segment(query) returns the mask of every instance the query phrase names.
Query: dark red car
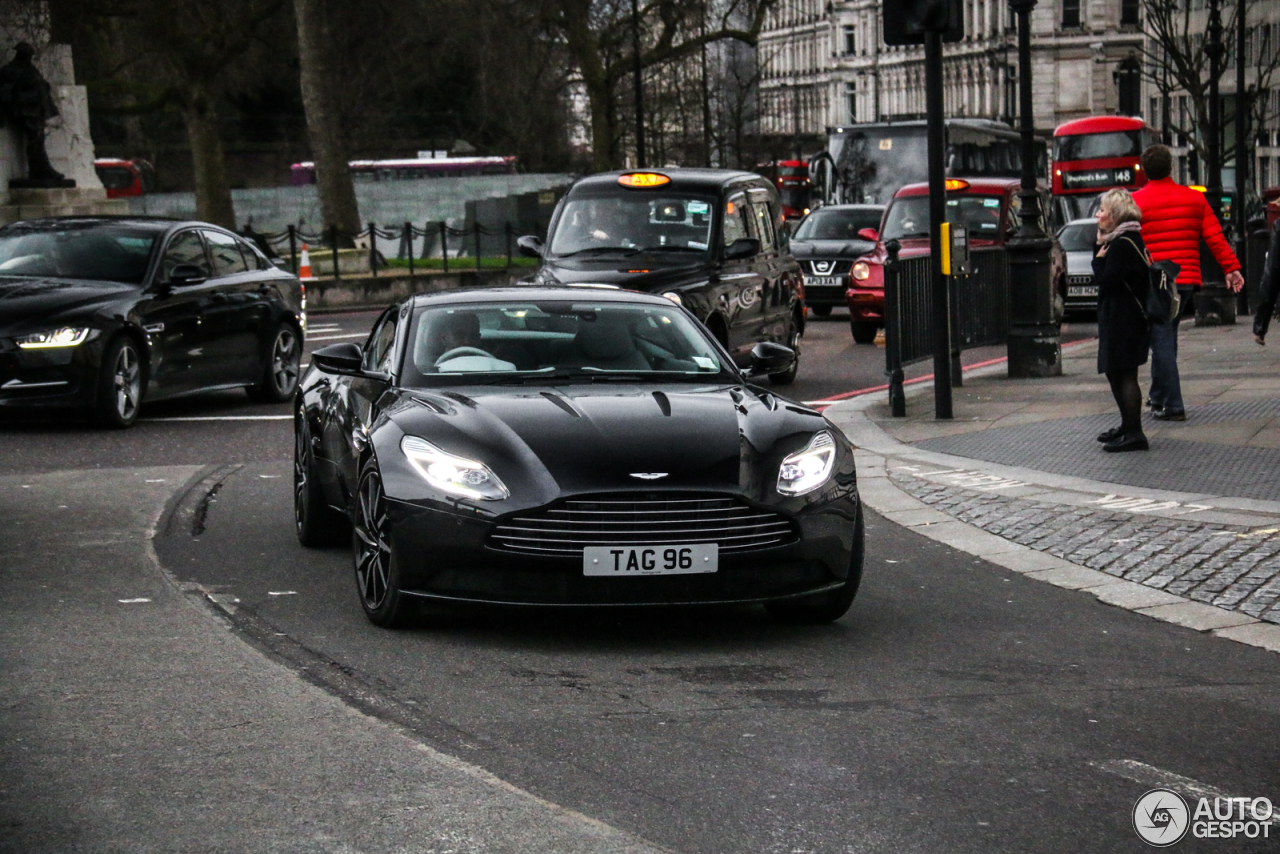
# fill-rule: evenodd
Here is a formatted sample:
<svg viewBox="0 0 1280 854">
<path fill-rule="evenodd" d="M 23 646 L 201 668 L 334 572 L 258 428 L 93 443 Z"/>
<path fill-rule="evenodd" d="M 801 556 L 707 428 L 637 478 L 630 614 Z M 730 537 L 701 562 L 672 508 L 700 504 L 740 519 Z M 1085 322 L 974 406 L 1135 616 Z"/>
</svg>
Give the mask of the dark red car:
<svg viewBox="0 0 1280 854">
<path fill-rule="evenodd" d="M 860 258 L 853 266 L 850 286 L 846 291 L 846 300 L 850 313 L 852 334 L 856 343 L 871 344 L 884 323 L 884 265 L 887 255 L 884 243 L 896 238 L 901 244 L 899 258 L 909 258 L 930 254 L 930 227 L 928 183 L 908 184 L 897 191 L 885 212 L 879 230 L 863 229 L 860 235 L 876 241 L 874 250 Z M 947 221 L 966 225 L 971 248 L 1004 245 L 1018 227 L 1020 180 L 1015 178 L 952 179 L 947 180 Z M 1056 292 L 1065 296 L 1066 280 L 1066 256 L 1055 237 L 1052 252 L 1052 277 Z M 1047 217 L 1048 197 L 1043 193 L 1041 208 Z"/>
</svg>

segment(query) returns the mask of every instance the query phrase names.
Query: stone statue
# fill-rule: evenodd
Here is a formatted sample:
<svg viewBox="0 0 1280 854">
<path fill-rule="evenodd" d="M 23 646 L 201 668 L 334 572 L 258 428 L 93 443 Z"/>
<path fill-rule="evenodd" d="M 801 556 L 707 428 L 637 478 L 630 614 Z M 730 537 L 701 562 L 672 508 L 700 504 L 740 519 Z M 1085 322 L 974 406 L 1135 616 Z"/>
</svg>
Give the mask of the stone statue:
<svg viewBox="0 0 1280 854">
<path fill-rule="evenodd" d="M 67 179 L 51 165 L 45 145 L 45 124 L 59 114 L 51 94 L 51 87 L 33 63 L 34 48 L 25 41 L 16 45 L 14 60 L 0 68 L 0 127 L 11 124 L 24 139 L 28 166 L 28 178 L 14 179 L 9 183 L 12 188 L 58 188 L 75 187 L 75 182 Z"/>
</svg>

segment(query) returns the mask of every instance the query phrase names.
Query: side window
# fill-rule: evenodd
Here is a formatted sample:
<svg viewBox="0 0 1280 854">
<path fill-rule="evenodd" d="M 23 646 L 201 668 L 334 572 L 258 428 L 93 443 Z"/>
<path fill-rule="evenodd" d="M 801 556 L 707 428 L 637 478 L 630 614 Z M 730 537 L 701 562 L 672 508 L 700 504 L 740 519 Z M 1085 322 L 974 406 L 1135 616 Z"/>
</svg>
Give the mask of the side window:
<svg viewBox="0 0 1280 854">
<path fill-rule="evenodd" d="M 185 231 L 173 236 L 161 260 L 161 279 L 167 281 L 171 276 L 173 269 L 179 265 L 191 265 L 200 269 L 205 276 L 209 276 L 210 270 L 206 256 L 203 242 L 196 231 Z"/>
<path fill-rule="evenodd" d="M 753 236 L 748 232 L 746 217 L 749 211 L 746 201 L 745 195 L 739 194 L 729 199 L 725 206 L 723 234 L 723 240 L 726 247 L 730 245 L 738 239 Z"/>
<path fill-rule="evenodd" d="M 241 239 L 240 244 L 241 251 L 248 265 L 250 270 L 256 269 L 260 270 L 269 269 L 273 266 L 264 253 L 249 241 Z"/>
<path fill-rule="evenodd" d="M 372 332 L 368 343 L 365 349 L 362 367 L 366 370 L 390 373 L 393 368 L 395 339 L 398 320 L 397 312 L 389 311 L 384 317 L 379 326 Z"/>
<path fill-rule="evenodd" d="M 204 236 L 208 244 L 213 264 L 213 277 L 227 276 L 247 272 L 248 268 L 240 247 L 239 241 L 235 237 L 221 232 L 209 231 L 203 231 Z"/>
<path fill-rule="evenodd" d="M 753 200 L 751 207 L 755 222 L 755 232 L 761 242 L 761 251 L 772 251 L 775 246 L 773 228 L 767 203 L 763 200 Z"/>
</svg>

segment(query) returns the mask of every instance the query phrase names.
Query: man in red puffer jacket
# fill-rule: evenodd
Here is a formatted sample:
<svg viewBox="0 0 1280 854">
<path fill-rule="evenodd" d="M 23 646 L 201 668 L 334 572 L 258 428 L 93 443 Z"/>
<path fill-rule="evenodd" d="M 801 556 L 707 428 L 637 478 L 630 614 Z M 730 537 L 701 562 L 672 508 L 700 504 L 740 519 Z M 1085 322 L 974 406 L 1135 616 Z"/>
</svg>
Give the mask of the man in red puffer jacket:
<svg viewBox="0 0 1280 854">
<path fill-rule="evenodd" d="M 1182 313 L 1167 324 L 1153 324 L 1151 331 L 1151 386 L 1147 402 L 1157 420 L 1186 421 L 1177 365 L 1177 332 L 1180 319 L 1187 314 L 1194 292 L 1201 287 L 1200 244 L 1203 238 L 1226 275 L 1226 284 L 1237 293 L 1244 285 L 1239 263 L 1224 236 L 1219 222 L 1203 194 L 1174 182 L 1171 177 L 1173 157 L 1167 145 L 1152 145 L 1142 152 L 1141 163 L 1149 182 L 1132 196 L 1143 212 L 1142 237 L 1153 261 L 1170 260 L 1181 266 L 1177 282 L 1182 300 Z"/>
</svg>

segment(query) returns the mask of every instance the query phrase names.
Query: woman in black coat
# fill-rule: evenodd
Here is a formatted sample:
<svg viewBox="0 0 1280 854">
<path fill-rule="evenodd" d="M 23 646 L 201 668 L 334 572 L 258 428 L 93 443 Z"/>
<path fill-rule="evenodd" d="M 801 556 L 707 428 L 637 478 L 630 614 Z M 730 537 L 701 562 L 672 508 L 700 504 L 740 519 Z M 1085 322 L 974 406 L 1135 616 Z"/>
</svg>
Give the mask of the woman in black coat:
<svg viewBox="0 0 1280 854">
<path fill-rule="evenodd" d="M 1253 331 L 1257 344 L 1265 346 L 1265 337 L 1280 294 L 1280 219 L 1273 226 L 1264 268 L 1260 281 L 1260 302 L 1255 311 L 1253 326 Z"/>
<path fill-rule="evenodd" d="M 1103 194 L 1098 214 L 1098 249 L 1093 261 L 1094 279 L 1098 287 L 1098 371 L 1106 375 L 1122 418 L 1122 424 L 1097 436 L 1107 452 L 1146 450 L 1149 446 L 1141 425 L 1142 396 L 1138 381 L 1138 368 L 1147 362 L 1150 339 L 1150 328 L 1143 309 L 1149 286 L 1149 263 L 1141 232 L 1142 213 L 1127 191 L 1116 189 Z"/>
</svg>

